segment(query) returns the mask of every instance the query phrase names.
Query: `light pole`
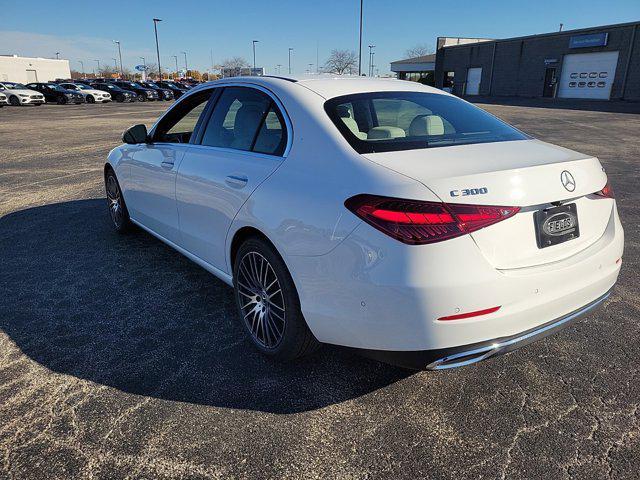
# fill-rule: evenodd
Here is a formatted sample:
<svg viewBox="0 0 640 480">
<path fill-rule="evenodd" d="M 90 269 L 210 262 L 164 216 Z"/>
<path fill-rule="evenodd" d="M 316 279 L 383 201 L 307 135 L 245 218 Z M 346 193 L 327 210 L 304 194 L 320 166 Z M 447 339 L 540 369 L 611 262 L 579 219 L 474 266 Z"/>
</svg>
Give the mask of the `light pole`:
<svg viewBox="0 0 640 480">
<path fill-rule="evenodd" d="M 281 64 L 277 64 L 276 67 L 277 74 L 280 74 L 281 72 L 281 66 L 282 66 Z"/>
<path fill-rule="evenodd" d="M 181 52 L 184 56 L 185 64 L 185 76 L 188 77 L 188 70 L 187 57 L 187 53 L 184 51 Z"/>
<path fill-rule="evenodd" d="M 145 57 L 142 57 L 142 56 L 138 58 L 142 59 L 143 63 L 143 66 L 147 67 L 146 66 L 146 62 Z"/>
<path fill-rule="evenodd" d="M 175 74 L 175 78 L 179 77 L 178 76 L 178 64 L 177 55 L 173 55 L 173 57 L 175 61 L 175 69 L 176 73 Z"/>
<path fill-rule="evenodd" d="M 308 64 L 309 70 L 310 75 L 312 72 L 312 68 L 314 64 L 313 63 L 310 63 Z"/>
<path fill-rule="evenodd" d="M 97 70 L 99 74 L 100 71 L 100 63 L 98 59 L 93 60 L 96 62 L 97 62 Z"/>
<path fill-rule="evenodd" d="M 81 64 L 83 79 L 86 75 L 85 74 L 84 68 L 84 64 L 82 60 L 79 61 L 80 65 Z"/>
<path fill-rule="evenodd" d="M 56 59 L 59 59 L 60 52 L 56 52 Z"/>
<path fill-rule="evenodd" d="M 254 40 L 252 41 L 253 55 L 253 66 L 254 72 L 252 73 L 255 73 L 256 67 L 256 43 L 260 43 L 259 42 L 258 40 Z"/>
<path fill-rule="evenodd" d="M 123 71 L 122 61 L 121 50 L 121 46 L 120 41 L 114 40 L 114 43 L 116 43 L 118 47 L 119 58 L 120 62 L 120 74 L 121 78 L 124 78 Z"/>
<path fill-rule="evenodd" d="M 113 62 L 114 60 L 114 66 L 117 73 L 117 60 L 116 58 L 112 58 Z"/>
<path fill-rule="evenodd" d="M 159 47 L 158 38 L 157 27 L 157 23 L 162 21 L 163 20 L 157 18 L 153 18 L 154 25 L 155 35 L 157 54 L 158 68 L 159 80 L 162 81 L 161 69 L 160 60 Z"/>
<path fill-rule="evenodd" d="M 363 0 L 360 0 L 360 13 L 359 34 L 359 43 L 358 64 L 358 74 L 360 77 L 361 73 L 361 65 L 362 43 L 362 36 L 363 14 Z"/>
<path fill-rule="evenodd" d="M 369 76 L 373 76 L 373 66 L 372 68 L 373 62 L 373 48 L 375 48 L 375 45 L 369 45 L 369 67 L 368 74 Z"/>
<path fill-rule="evenodd" d="M 288 47 L 288 73 L 290 74 L 292 73 L 291 62 L 291 54 L 293 50 L 294 49 L 290 47 L 289 49 Z"/>
</svg>

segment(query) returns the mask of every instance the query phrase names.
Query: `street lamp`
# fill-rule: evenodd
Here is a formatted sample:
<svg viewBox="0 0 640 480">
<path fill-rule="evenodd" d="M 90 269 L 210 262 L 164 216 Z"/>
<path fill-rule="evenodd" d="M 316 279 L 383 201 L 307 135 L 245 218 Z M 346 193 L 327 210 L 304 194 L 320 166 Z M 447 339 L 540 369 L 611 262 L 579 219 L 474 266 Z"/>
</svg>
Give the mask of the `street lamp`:
<svg viewBox="0 0 640 480">
<path fill-rule="evenodd" d="M 314 64 L 313 63 L 309 63 L 308 65 L 309 69 L 308 71 L 311 75 L 312 71 L 312 68 Z"/>
<path fill-rule="evenodd" d="M 142 56 L 138 58 L 142 59 L 143 63 L 143 64 L 146 68 L 146 62 L 145 57 L 142 57 Z"/>
<path fill-rule="evenodd" d="M 184 55 L 185 65 L 185 76 L 189 77 L 188 76 L 188 70 L 187 57 L 187 53 L 183 51 L 179 53 L 182 53 Z"/>
<path fill-rule="evenodd" d="M 60 52 L 56 52 L 56 59 L 59 59 Z"/>
<path fill-rule="evenodd" d="M 118 49 L 120 64 L 120 74 L 121 78 L 124 78 L 123 71 L 122 61 L 121 50 L 121 46 L 120 41 L 114 40 L 113 42 L 118 45 Z"/>
<path fill-rule="evenodd" d="M 178 64 L 177 55 L 173 55 L 173 57 L 175 61 L 175 66 L 176 70 L 175 77 L 176 79 L 178 76 Z"/>
<path fill-rule="evenodd" d="M 159 47 L 158 38 L 157 27 L 157 23 L 162 21 L 163 20 L 157 18 L 153 18 L 155 35 L 157 54 L 158 68 L 159 80 L 162 81 L 161 69 L 160 60 Z"/>
<path fill-rule="evenodd" d="M 80 63 L 82 68 L 82 72 L 83 78 L 85 77 L 84 64 L 82 60 L 80 60 L 79 63 Z"/>
<path fill-rule="evenodd" d="M 360 0 L 360 14 L 359 35 L 359 43 L 358 64 L 358 74 L 360 77 L 361 73 L 361 65 L 362 43 L 362 36 L 363 14 L 363 0 Z"/>
<path fill-rule="evenodd" d="M 280 74 L 281 72 L 281 66 L 282 66 L 281 64 L 277 64 L 276 67 L 277 74 Z"/>
<path fill-rule="evenodd" d="M 291 62 L 291 54 L 294 49 L 290 47 L 289 49 L 288 47 L 288 73 L 290 74 L 292 73 Z"/>
<path fill-rule="evenodd" d="M 373 62 L 373 48 L 375 48 L 375 45 L 369 45 L 369 65 L 368 74 L 369 76 L 373 76 L 373 66 L 372 68 Z"/>
<path fill-rule="evenodd" d="M 96 62 L 97 62 L 97 71 L 100 72 L 100 63 L 98 59 L 93 60 Z"/>
<path fill-rule="evenodd" d="M 252 41 L 253 55 L 253 66 L 254 72 L 255 74 L 256 64 L 256 43 L 260 43 L 259 42 L 258 40 L 254 40 Z"/>
</svg>

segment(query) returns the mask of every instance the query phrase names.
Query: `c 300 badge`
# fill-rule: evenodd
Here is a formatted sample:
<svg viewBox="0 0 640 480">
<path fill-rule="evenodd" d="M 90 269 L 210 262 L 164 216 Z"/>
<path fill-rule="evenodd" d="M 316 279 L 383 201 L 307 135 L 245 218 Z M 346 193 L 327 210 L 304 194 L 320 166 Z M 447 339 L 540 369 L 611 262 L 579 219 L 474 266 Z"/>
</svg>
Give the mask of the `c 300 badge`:
<svg viewBox="0 0 640 480">
<path fill-rule="evenodd" d="M 450 190 L 450 196 L 453 197 L 464 196 L 475 195 L 488 194 L 488 187 L 478 187 L 480 188 L 475 188 L 456 190 Z"/>
</svg>

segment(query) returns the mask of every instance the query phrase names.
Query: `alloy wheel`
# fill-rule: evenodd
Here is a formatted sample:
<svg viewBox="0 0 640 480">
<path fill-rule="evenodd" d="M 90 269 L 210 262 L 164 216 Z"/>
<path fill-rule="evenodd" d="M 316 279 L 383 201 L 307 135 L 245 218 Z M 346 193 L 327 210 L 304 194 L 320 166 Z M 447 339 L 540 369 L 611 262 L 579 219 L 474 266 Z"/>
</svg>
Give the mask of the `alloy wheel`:
<svg viewBox="0 0 640 480">
<path fill-rule="evenodd" d="M 121 192 L 117 182 L 113 175 L 109 175 L 107 178 L 106 189 L 109 212 L 112 220 L 116 228 L 122 228 L 124 217 Z"/>
<path fill-rule="evenodd" d="M 285 329 L 286 316 L 284 298 L 279 280 L 273 268 L 266 258 L 256 251 L 250 251 L 244 255 L 239 264 L 237 275 L 237 289 L 239 296 L 241 313 L 248 329 L 256 342 L 267 349 L 275 349 L 282 340 Z"/>
</svg>

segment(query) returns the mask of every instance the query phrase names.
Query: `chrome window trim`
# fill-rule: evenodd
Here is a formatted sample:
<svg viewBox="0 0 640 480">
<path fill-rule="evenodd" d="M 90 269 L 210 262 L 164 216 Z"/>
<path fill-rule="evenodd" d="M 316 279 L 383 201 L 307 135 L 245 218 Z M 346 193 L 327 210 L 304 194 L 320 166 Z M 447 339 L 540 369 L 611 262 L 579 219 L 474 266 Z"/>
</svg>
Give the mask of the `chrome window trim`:
<svg viewBox="0 0 640 480">
<path fill-rule="evenodd" d="M 219 83 L 210 83 L 194 88 L 182 96 L 160 117 L 155 122 L 149 132 L 152 137 L 157 126 L 167 114 L 192 95 L 202 92 L 204 90 L 213 90 L 218 88 L 233 87 L 238 87 L 253 88 L 260 91 L 270 97 L 279 109 L 284 120 L 287 136 L 287 142 L 284 151 L 282 155 L 275 155 L 265 154 L 243 150 L 215 147 L 200 145 L 189 145 L 215 149 L 221 151 L 229 151 L 257 155 L 262 157 L 279 158 L 283 159 L 287 158 L 291 149 L 294 135 L 292 124 L 288 113 L 282 102 L 272 91 L 261 85 L 247 81 L 223 81 Z M 153 142 L 157 144 L 162 142 Z"/>
</svg>

